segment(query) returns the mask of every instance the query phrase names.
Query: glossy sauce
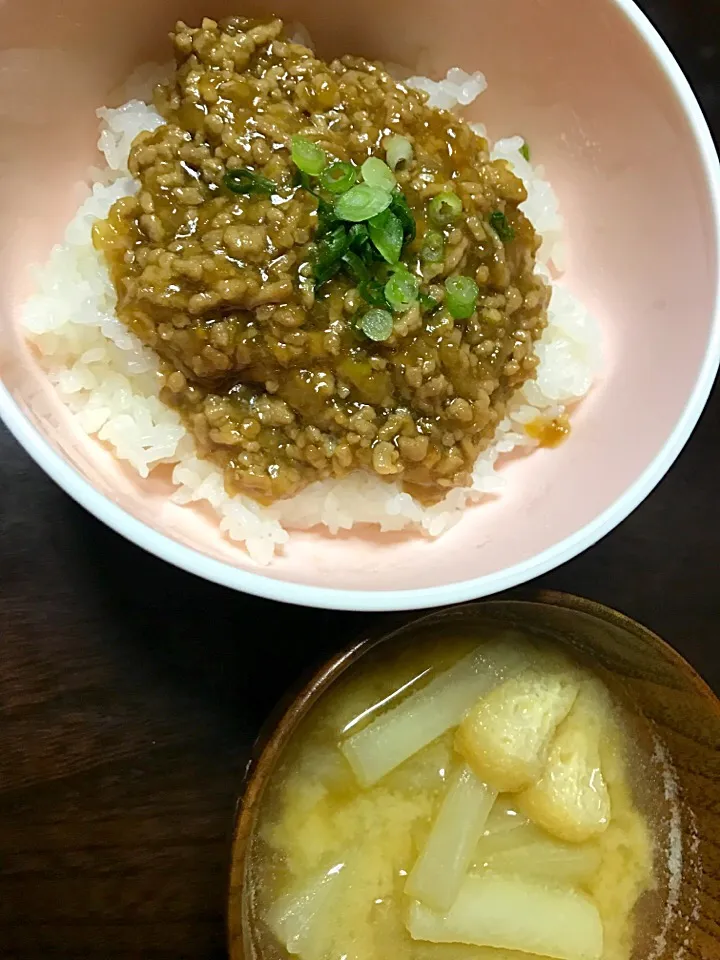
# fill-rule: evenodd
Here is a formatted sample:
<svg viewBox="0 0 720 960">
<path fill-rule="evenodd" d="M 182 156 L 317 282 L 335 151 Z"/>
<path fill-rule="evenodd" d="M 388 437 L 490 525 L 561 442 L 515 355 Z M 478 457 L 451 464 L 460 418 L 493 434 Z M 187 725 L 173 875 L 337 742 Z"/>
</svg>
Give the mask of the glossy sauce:
<svg viewBox="0 0 720 960">
<path fill-rule="evenodd" d="M 106 254 L 118 295 L 118 315 L 162 359 L 166 373 L 162 399 L 179 411 L 195 439 L 199 454 L 223 466 L 229 493 L 245 493 L 264 503 L 293 495 L 314 480 L 343 476 L 358 468 L 398 482 L 421 501 L 436 501 L 455 485 L 467 485 L 476 456 L 491 440 L 509 396 L 536 371 L 534 343 L 546 325 L 547 286 L 533 271 L 539 239 L 518 206 L 526 197 L 525 187 L 502 161 L 490 162 L 485 141 L 451 113 L 427 108 L 424 95 L 398 85 L 376 65 L 352 57 L 328 64 L 282 37 L 282 23 L 232 19 L 220 25 L 208 20 L 197 30 L 180 25 L 173 36 L 178 64 L 174 83 L 158 92 L 157 104 L 167 124 L 136 139 L 129 166 L 140 185 L 139 195 L 119 201 L 94 233 L 95 244 Z M 431 311 L 415 307 L 395 316 L 394 332 L 386 342 L 374 343 L 358 332 L 357 321 L 369 307 L 350 280 L 339 274 L 315 291 L 311 280 L 319 201 L 298 182 L 288 149 L 292 134 L 310 137 L 331 158 L 360 164 L 371 155 L 384 157 L 384 138 L 398 132 L 413 141 L 414 158 L 396 177 L 416 221 L 417 238 L 402 254 L 406 265 L 440 306 Z M 435 265 L 421 260 L 429 200 L 448 188 L 463 200 L 462 216 L 444 231 L 444 259 Z M 454 321 L 442 304 L 444 278 L 457 273 L 474 278 L 481 289 L 476 312 L 468 320 Z M 276 184 L 272 196 L 236 196 L 223 185 L 226 172 L 239 168 L 250 169 Z M 490 224 L 492 214 L 503 213 L 512 237 L 503 241 Z"/>
</svg>

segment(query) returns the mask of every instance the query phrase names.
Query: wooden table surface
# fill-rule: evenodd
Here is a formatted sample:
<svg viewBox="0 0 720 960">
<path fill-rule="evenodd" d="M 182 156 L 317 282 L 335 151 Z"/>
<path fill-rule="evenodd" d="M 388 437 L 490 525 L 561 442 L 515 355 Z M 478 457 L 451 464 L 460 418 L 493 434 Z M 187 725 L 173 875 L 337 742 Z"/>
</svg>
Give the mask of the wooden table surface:
<svg viewBox="0 0 720 960">
<path fill-rule="evenodd" d="M 0 958 L 211 958 L 224 956 L 224 908 L 229 847 L 237 791 L 252 740 L 269 708 L 305 666 L 360 633 L 373 616 L 311 611 L 260 601 L 213 586 L 163 564 L 104 528 L 55 487 L 0 427 Z M 604 601 L 652 627 L 684 654 L 716 689 L 720 691 L 720 393 L 715 391 L 704 417 L 675 468 L 641 508 L 599 545 L 537 583 Z M 646 0 L 644 5 L 670 43 L 694 85 L 717 135 L 720 130 L 720 59 L 712 28 L 719 0 Z M 168 617 L 156 598 L 169 598 L 179 614 Z"/>
</svg>

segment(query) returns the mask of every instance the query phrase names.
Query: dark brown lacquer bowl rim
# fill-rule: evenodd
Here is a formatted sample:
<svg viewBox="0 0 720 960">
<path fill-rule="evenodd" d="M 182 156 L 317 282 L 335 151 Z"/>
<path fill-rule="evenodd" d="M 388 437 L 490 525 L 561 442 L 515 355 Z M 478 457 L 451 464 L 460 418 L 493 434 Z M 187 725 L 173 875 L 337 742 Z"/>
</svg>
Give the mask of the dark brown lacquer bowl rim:
<svg viewBox="0 0 720 960">
<path fill-rule="evenodd" d="M 715 712 L 720 720 L 720 700 L 690 664 L 661 637 L 624 614 L 600 603 L 562 592 L 526 590 L 515 592 L 510 599 L 502 595 L 452 607 L 439 608 L 420 616 L 409 614 L 392 623 L 385 619 L 379 627 L 325 663 L 299 690 L 291 690 L 280 702 L 261 730 L 246 769 L 241 794 L 238 801 L 232 842 L 227 917 L 228 952 L 231 960 L 254 960 L 246 956 L 244 936 L 247 906 L 244 896 L 244 877 L 247 851 L 265 787 L 294 731 L 323 693 L 349 668 L 376 646 L 390 640 L 400 631 L 404 633 L 409 627 L 426 625 L 445 616 L 450 612 L 471 608 L 481 609 L 488 604 L 502 604 L 510 609 L 534 603 L 557 607 L 589 615 L 627 631 L 639 639 L 659 648 L 678 674 L 682 674 L 711 712 Z"/>
</svg>

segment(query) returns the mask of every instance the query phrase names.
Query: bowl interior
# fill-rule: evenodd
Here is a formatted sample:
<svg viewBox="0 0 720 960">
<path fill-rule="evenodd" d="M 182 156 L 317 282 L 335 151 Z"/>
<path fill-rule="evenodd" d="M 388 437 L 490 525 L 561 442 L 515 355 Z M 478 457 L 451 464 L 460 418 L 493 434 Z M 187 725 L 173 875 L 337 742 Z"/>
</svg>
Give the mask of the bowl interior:
<svg viewBox="0 0 720 960">
<path fill-rule="evenodd" d="M 316 532 L 294 534 L 284 555 L 262 575 L 299 584 L 353 590 L 421 590 L 493 575 L 536 557 L 597 520 L 642 477 L 667 445 L 692 393 L 711 340 L 717 277 L 716 227 L 711 192 L 701 153 L 680 99 L 631 13 L 613 0 L 579 4 L 571 0 L 449 0 L 440 31 L 432 4 L 411 2 L 322 5 L 300 0 L 276 0 L 274 4 L 244 3 L 243 11 L 272 11 L 306 24 L 323 54 L 356 53 L 395 62 L 436 77 L 452 65 L 486 72 L 490 89 L 472 106 L 471 117 L 486 122 L 492 137 L 522 133 L 557 190 L 567 222 L 569 265 L 566 281 L 597 315 L 605 336 L 605 364 L 596 387 L 575 414 L 573 434 L 560 448 L 514 459 L 502 467 L 509 484 L 502 497 L 469 510 L 463 521 L 437 542 L 367 532 L 329 539 Z M 256 570 L 242 549 L 222 538 L 205 512 L 170 505 L 168 476 L 141 481 L 76 429 L 23 344 L 18 319 L 19 306 L 31 287 L 30 265 L 43 260 L 78 204 L 79 188 L 96 156 L 96 107 L 122 101 L 121 83 L 140 63 L 168 59 L 167 31 L 179 16 L 195 23 L 209 11 L 206 4 L 181 0 L 127 0 L 122 4 L 98 4 L 90 0 L 31 0 L 0 6 L 0 247 L 0 379 L 40 438 L 39 455 L 44 458 L 45 442 L 102 495 L 153 530 L 239 570 Z M 213 16 L 237 9 L 237 3 L 215 2 Z"/>
<path fill-rule="evenodd" d="M 254 934 L 250 872 L 255 827 L 266 789 L 294 732 L 323 693 L 376 645 L 430 639 L 441 645 L 443 638 L 479 626 L 514 627 L 553 636 L 595 667 L 630 709 L 643 718 L 642 732 L 651 761 L 642 776 L 642 785 L 655 780 L 663 812 L 655 815 L 655 871 L 663 907 L 649 953 L 643 952 L 643 960 L 677 960 L 684 956 L 707 960 L 718 957 L 720 913 L 720 863 L 716 840 L 720 826 L 720 703 L 691 667 L 657 636 L 622 615 L 600 605 L 569 596 L 546 593 L 531 601 L 494 601 L 451 608 L 410 622 L 393 632 L 365 640 L 328 663 L 288 705 L 287 700 L 257 744 L 257 754 L 247 778 L 233 842 L 228 921 L 231 960 L 262 960 L 253 949 Z"/>
</svg>

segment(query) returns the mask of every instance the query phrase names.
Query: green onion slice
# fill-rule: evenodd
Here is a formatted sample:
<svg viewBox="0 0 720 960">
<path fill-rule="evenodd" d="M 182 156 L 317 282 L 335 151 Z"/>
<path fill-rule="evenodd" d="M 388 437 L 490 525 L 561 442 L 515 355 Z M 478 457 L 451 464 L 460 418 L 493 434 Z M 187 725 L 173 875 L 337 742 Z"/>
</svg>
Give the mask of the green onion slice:
<svg viewBox="0 0 720 960">
<path fill-rule="evenodd" d="M 338 218 L 352 222 L 360 222 L 369 220 L 389 207 L 391 202 L 391 195 L 387 190 L 364 183 L 355 186 L 339 197 L 335 204 L 335 212 Z"/>
<path fill-rule="evenodd" d="M 396 185 L 396 179 L 391 169 L 385 162 L 375 157 L 371 157 L 362 164 L 361 169 L 362 177 L 365 183 L 371 186 L 381 188 L 388 191 L 392 191 Z"/>
<path fill-rule="evenodd" d="M 356 184 L 357 176 L 357 170 L 352 164 L 342 161 L 336 161 L 321 172 L 320 179 L 321 186 L 330 193 L 337 195 L 343 194 Z"/>
<path fill-rule="evenodd" d="M 416 225 L 415 220 L 406 198 L 400 189 L 396 189 L 392 194 L 390 209 L 401 221 L 407 242 L 411 242 L 416 237 Z"/>
<path fill-rule="evenodd" d="M 313 267 L 313 274 L 316 286 L 322 285 L 339 271 L 343 263 L 343 258 L 348 250 L 350 243 L 350 239 L 344 227 L 338 226 L 324 236 L 317 246 Z"/>
<path fill-rule="evenodd" d="M 355 283 L 360 284 L 368 281 L 369 277 L 368 269 L 361 256 L 351 249 L 343 253 L 343 260 L 350 276 Z"/>
<path fill-rule="evenodd" d="M 389 306 L 385 297 L 383 285 L 377 279 L 371 278 L 358 285 L 358 289 L 362 297 L 371 305 L 386 310 Z"/>
<path fill-rule="evenodd" d="M 388 209 L 370 219 L 368 223 L 368 229 L 370 237 L 375 247 L 384 259 L 391 264 L 397 263 L 400 257 L 404 238 L 403 226 L 399 218 Z"/>
<path fill-rule="evenodd" d="M 384 292 L 383 285 L 376 279 L 370 276 L 367 266 L 360 256 L 351 249 L 342 257 L 347 272 L 357 285 L 360 295 L 372 306 L 386 310 L 388 305 Z"/>
<path fill-rule="evenodd" d="M 381 256 L 374 245 L 370 237 L 368 225 L 361 223 L 352 225 L 349 231 L 350 241 L 350 249 L 358 255 L 367 269 L 371 267 L 374 261 L 381 259 Z"/>
<path fill-rule="evenodd" d="M 365 223 L 355 223 L 350 228 L 349 232 L 351 249 L 360 256 L 365 263 L 369 263 L 376 258 L 376 251 L 370 239 L 368 227 Z"/>
<path fill-rule="evenodd" d="M 293 178 L 293 186 L 300 187 L 312 193 L 312 185 L 309 176 L 301 171 L 297 170 Z"/>
<path fill-rule="evenodd" d="M 292 160 L 299 170 L 311 176 L 319 176 L 327 164 L 327 156 L 320 146 L 303 137 L 297 135 L 292 137 L 291 154 Z"/>
<path fill-rule="evenodd" d="M 515 236 L 515 232 L 504 213 L 500 211 L 494 211 L 490 216 L 489 220 L 490 224 L 502 241 L 507 242 L 512 241 Z"/>
<path fill-rule="evenodd" d="M 519 147 L 519 152 L 524 159 L 528 162 L 530 162 L 530 150 L 529 145 L 526 140 L 520 148 Z"/>
<path fill-rule="evenodd" d="M 445 303 L 453 319 L 468 319 L 475 310 L 479 292 L 478 284 L 467 276 L 454 276 L 446 279 L 445 284 L 446 295 Z"/>
<path fill-rule="evenodd" d="M 396 312 L 403 312 L 410 308 L 418 298 L 419 290 L 419 280 L 407 270 L 403 268 L 396 270 L 385 285 L 384 291 L 387 302 Z"/>
<path fill-rule="evenodd" d="M 239 195 L 260 194 L 269 194 L 277 192 L 278 187 L 274 182 L 248 169 L 241 168 L 228 171 L 224 178 L 224 185 L 232 192 Z"/>
<path fill-rule="evenodd" d="M 342 225 L 335 212 L 334 206 L 321 198 L 319 197 L 317 211 L 317 238 L 319 239 L 329 232 L 337 227 Z"/>
<path fill-rule="evenodd" d="M 391 335 L 393 331 L 393 319 L 391 314 L 386 310 L 377 308 L 373 308 L 366 313 L 362 318 L 360 322 L 360 327 L 365 335 L 370 339 L 377 342 L 381 342 L 387 340 Z"/>
<path fill-rule="evenodd" d="M 388 165 L 394 172 L 400 163 L 409 163 L 412 159 L 414 154 L 412 145 L 406 137 L 399 135 L 391 135 L 385 142 L 386 156 Z"/>
<path fill-rule="evenodd" d="M 442 233 L 436 230 L 427 230 L 423 237 L 422 246 L 420 254 L 422 260 L 429 263 L 439 263 L 443 261 L 445 242 Z"/>
<path fill-rule="evenodd" d="M 430 220 L 437 226 L 444 227 L 454 222 L 462 211 L 462 200 L 454 193 L 449 191 L 445 191 L 433 197 L 430 202 L 428 210 Z"/>
<path fill-rule="evenodd" d="M 430 312 L 438 306 L 438 300 L 426 293 L 422 293 L 419 297 L 419 303 L 420 307 L 423 312 Z"/>
</svg>

